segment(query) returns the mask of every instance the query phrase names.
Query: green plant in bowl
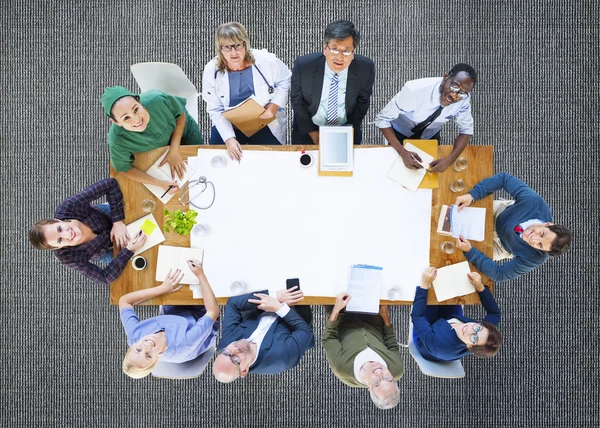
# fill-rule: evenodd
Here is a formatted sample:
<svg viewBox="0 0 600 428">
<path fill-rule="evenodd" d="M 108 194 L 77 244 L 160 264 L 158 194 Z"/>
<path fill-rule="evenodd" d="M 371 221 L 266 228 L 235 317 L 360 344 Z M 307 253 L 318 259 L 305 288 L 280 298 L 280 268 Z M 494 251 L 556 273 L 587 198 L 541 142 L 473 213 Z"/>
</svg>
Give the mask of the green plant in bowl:
<svg viewBox="0 0 600 428">
<path fill-rule="evenodd" d="M 196 219 L 198 212 L 191 210 L 184 212 L 181 210 L 176 210 L 170 213 L 166 208 L 164 211 L 164 218 L 163 231 L 168 232 L 173 231 L 181 235 L 188 235 L 193 227 L 196 223 Z"/>
</svg>

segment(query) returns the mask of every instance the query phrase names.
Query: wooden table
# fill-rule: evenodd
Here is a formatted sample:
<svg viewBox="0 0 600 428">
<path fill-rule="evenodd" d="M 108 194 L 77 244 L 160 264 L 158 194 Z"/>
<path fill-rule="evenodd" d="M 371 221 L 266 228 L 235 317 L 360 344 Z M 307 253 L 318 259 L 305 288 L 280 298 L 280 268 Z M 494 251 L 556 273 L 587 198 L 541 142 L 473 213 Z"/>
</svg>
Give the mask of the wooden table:
<svg viewBox="0 0 600 428">
<path fill-rule="evenodd" d="M 451 192 L 449 186 L 456 178 L 461 178 L 465 184 L 465 192 L 471 189 L 481 179 L 491 176 L 493 171 L 493 146 L 468 146 L 462 154 L 468 161 L 468 168 L 461 172 L 455 172 L 451 167 L 444 173 L 439 175 L 439 189 L 432 190 L 432 205 L 430 247 L 430 261 L 433 266 L 440 267 L 465 260 L 463 253 L 458 249 L 451 255 L 444 254 L 440 248 L 441 243 L 449 237 L 440 236 L 436 233 L 438 216 L 442 205 L 449 205 L 454 203 L 457 194 Z M 143 253 L 148 263 L 148 267 L 138 272 L 128 263 L 121 276 L 110 284 L 110 304 L 117 304 L 120 297 L 129 292 L 158 285 L 155 276 L 158 245 Z M 163 225 L 164 211 L 159 201 L 141 184 L 133 182 L 118 175 L 111 166 L 110 176 L 116 178 L 124 195 L 125 223 L 128 224 L 144 215 L 141 207 L 143 199 L 154 199 L 157 203 L 157 208 L 153 213 L 159 224 Z M 493 232 L 492 195 L 471 205 L 486 208 L 486 233 L 484 242 L 472 242 L 472 244 L 491 258 L 493 248 L 492 237 Z M 202 304 L 202 299 L 193 299 L 189 287 L 184 286 L 178 292 L 148 300 L 141 304 L 147 305 L 174 304 L 185 305 Z M 147 170 L 169 147 L 165 147 L 149 152 L 136 154 L 135 166 L 142 170 Z M 285 145 L 287 146 L 244 146 L 244 150 L 270 150 L 291 151 L 314 150 L 315 146 Z M 163 245 L 190 247 L 190 235 L 182 236 L 173 232 L 167 233 L 163 231 L 166 239 Z M 197 155 L 198 149 L 223 149 L 223 146 L 205 146 L 181 146 L 180 150 L 184 158 Z M 445 301 L 444 304 L 480 304 L 477 292 L 473 294 Z M 335 297 L 314 297 L 306 296 L 302 303 L 317 305 L 334 303 Z M 188 210 L 188 206 L 183 206 L 178 202 L 179 191 L 164 208 L 170 211 L 178 209 Z M 446 157 L 451 151 L 453 146 L 439 146 L 438 157 Z M 412 302 L 382 300 L 382 304 L 399 305 L 408 305 Z M 428 297 L 428 304 L 438 304 L 432 288 Z M 228 298 L 218 298 L 218 304 L 225 304 Z M 373 148 L 382 146 L 361 146 L 357 149 Z M 484 284 L 493 284 L 484 276 Z"/>
</svg>

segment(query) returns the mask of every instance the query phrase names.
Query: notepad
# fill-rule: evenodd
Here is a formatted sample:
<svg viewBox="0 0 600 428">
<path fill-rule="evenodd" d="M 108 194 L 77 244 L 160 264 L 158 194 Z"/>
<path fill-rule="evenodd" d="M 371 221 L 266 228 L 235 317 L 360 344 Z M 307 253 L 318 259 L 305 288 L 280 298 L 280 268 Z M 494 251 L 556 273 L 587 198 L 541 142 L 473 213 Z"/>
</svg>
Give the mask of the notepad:
<svg viewBox="0 0 600 428">
<path fill-rule="evenodd" d="M 265 111 L 265 109 L 257 100 L 253 94 L 252 96 L 237 105 L 227 109 L 222 115 L 240 130 L 246 137 L 250 137 L 276 119 L 274 115 L 271 119 L 260 119 L 257 117 Z"/>
<path fill-rule="evenodd" d="M 154 246 L 166 240 L 155 218 L 152 213 L 150 213 L 138 219 L 127 225 L 127 229 L 130 239 L 134 239 L 140 230 L 143 230 L 148 236 L 144 245 L 134 252 L 135 256 Z"/>
<path fill-rule="evenodd" d="M 434 157 L 410 143 L 406 143 L 405 146 L 406 150 L 417 153 L 420 157 L 422 161 L 421 164 L 424 167 L 420 169 L 410 169 L 405 166 L 402 159 L 399 155 L 388 172 L 388 178 L 400 184 L 412 192 L 416 191 L 425 176 L 427 172 L 426 170 L 434 159 Z"/>
<path fill-rule="evenodd" d="M 376 314 L 379 312 L 380 294 L 381 287 L 383 283 L 383 268 L 377 266 L 356 264 L 351 266 L 350 271 L 350 276 L 347 291 L 352 298 L 348 303 L 345 309 L 349 312 L 367 313 Z"/>
<path fill-rule="evenodd" d="M 485 222 L 486 208 L 468 207 L 462 208 L 459 212 L 456 205 L 442 205 L 438 222 L 437 232 L 442 235 L 457 237 L 461 235 L 466 239 L 478 241 L 484 241 L 485 237 Z"/>
<path fill-rule="evenodd" d="M 187 260 L 194 259 L 198 260 L 202 262 L 203 258 L 203 250 L 198 248 L 178 247 L 160 245 L 158 251 L 156 277 L 155 276 L 156 281 L 164 281 L 168 275 L 170 270 L 181 269 L 184 274 L 184 276 L 180 283 L 183 284 L 198 284 L 198 280 L 188 267 Z"/>
<path fill-rule="evenodd" d="M 437 276 L 433 283 L 433 285 L 438 302 L 440 302 L 459 296 L 470 294 L 476 292 L 475 288 L 471 284 L 467 276 L 470 271 L 469 265 L 467 261 L 466 261 L 436 269 L 437 270 Z"/>
<path fill-rule="evenodd" d="M 186 167 L 186 171 L 184 175 L 181 179 L 175 173 L 175 180 L 172 179 L 170 164 L 168 162 L 159 167 L 159 165 L 169 152 L 167 151 L 145 172 L 154 178 L 164 181 L 174 181 L 178 184 L 180 189 L 194 175 L 195 171 L 190 167 L 188 163 L 185 163 Z M 161 187 L 144 183 L 144 186 L 154 194 L 164 205 L 174 196 L 174 193 L 165 193 L 165 189 Z"/>
</svg>

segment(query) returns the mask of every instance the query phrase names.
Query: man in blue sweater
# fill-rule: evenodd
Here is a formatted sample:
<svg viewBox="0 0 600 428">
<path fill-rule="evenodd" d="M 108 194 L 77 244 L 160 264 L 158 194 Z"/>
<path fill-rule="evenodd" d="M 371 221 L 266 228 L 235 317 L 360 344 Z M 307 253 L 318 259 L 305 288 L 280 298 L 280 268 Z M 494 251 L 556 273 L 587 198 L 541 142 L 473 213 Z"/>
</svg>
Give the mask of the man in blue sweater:
<svg viewBox="0 0 600 428">
<path fill-rule="evenodd" d="M 503 281 L 515 278 L 532 270 L 541 265 L 551 256 L 556 256 L 565 253 L 569 248 L 571 241 L 571 231 L 564 226 L 556 225 L 552 222 L 552 214 L 546 202 L 534 191 L 522 181 L 506 173 L 500 173 L 480 182 L 467 194 L 457 197 L 456 204 L 459 210 L 469 205 L 475 200 L 481 199 L 498 190 L 503 189 L 515 200 L 501 205 L 500 210 L 496 210 L 496 200 L 494 204 L 495 228 L 501 246 L 507 256 L 498 256 L 495 250 L 493 261 L 472 246 L 470 242 L 461 236 L 457 240 L 457 247 L 463 251 L 467 260 L 484 274 L 494 281 Z M 506 258 L 512 258 L 512 260 L 501 265 L 495 262 Z"/>
</svg>

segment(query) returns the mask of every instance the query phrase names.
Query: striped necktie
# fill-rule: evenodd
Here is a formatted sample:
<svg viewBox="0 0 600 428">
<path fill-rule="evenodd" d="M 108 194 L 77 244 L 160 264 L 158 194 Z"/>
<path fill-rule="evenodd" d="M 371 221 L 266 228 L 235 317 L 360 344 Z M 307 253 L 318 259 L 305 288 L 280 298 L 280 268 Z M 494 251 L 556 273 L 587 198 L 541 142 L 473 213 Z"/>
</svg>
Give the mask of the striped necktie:
<svg viewBox="0 0 600 428">
<path fill-rule="evenodd" d="M 333 126 L 337 125 L 338 117 L 338 94 L 339 78 L 338 74 L 334 74 L 330 84 L 328 99 L 327 112 L 327 125 Z"/>
</svg>

